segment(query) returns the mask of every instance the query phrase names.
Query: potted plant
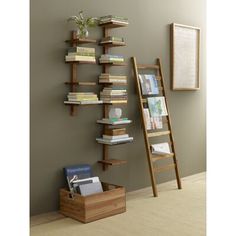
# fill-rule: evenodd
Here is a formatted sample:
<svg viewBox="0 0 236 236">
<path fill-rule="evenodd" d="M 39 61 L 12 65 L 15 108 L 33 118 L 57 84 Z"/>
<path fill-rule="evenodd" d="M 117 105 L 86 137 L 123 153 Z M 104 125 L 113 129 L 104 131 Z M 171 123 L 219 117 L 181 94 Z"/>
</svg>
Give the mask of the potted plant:
<svg viewBox="0 0 236 236">
<path fill-rule="evenodd" d="M 97 24 L 98 19 L 94 17 L 90 17 L 86 18 L 83 16 L 83 11 L 80 11 L 78 16 L 72 16 L 67 19 L 67 21 L 71 21 L 75 23 L 77 27 L 77 37 L 80 38 L 88 37 L 88 28 L 91 27 L 95 27 Z"/>
</svg>

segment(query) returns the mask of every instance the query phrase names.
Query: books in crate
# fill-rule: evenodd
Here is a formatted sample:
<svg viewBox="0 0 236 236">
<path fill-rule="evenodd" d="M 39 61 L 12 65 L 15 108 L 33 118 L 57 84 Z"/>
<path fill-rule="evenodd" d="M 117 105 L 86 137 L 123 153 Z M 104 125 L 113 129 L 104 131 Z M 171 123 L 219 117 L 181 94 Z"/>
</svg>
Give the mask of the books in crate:
<svg viewBox="0 0 236 236">
<path fill-rule="evenodd" d="M 104 134 L 103 134 L 102 138 L 98 138 L 96 139 L 98 143 L 106 144 L 111 145 L 123 143 L 131 142 L 133 141 L 133 137 L 128 137 L 130 136 L 126 133 L 126 129 L 125 128 L 121 128 L 119 129 L 106 129 Z"/>
<path fill-rule="evenodd" d="M 98 100 L 98 95 L 92 92 L 69 92 L 67 96 L 68 100 L 69 101 L 64 101 L 65 104 L 100 104 L 104 102 Z"/>
<path fill-rule="evenodd" d="M 95 48 L 81 47 L 72 47 L 68 49 L 68 53 L 65 57 L 65 61 L 69 62 L 73 61 L 88 62 L 96 62 L 95 55 Z"/>
<path fill-rule="evenodd" d="M 125 89 L 113 88 L 109 87 L 105 87 L 100 93 L 100 100 L 102 100 L 104 104 L 105 103 L 127 103 L 127 98 L 128 100 L 127 94 L 127 90 Z"/>
<path fill-rule="evenodd" d="M 97 120 L 97 123 L 111 125 L 119 125 L 128 124 L 132 122 L 132 121 L 127 118 L 104 118 L 101 120 Z"/>
<path fill-rule="evenodd" d="M 92 173 L 91 166 L 87 164 L 79 164 L 81 165 L 77 165 L 69 166 L 64 168 L 64 172 L 68 186 L 70 192 L 73 193 L 78 193 L 82 195 L 83 196 L 85 196 L 97 193 L 103 192 L 103 190 L 99 177 L 92 177 Z"/>
<path fill-rule="evenodd" d="M 113 63 L 111 62 L 118 63 L 123 63 L 124 61 L 124 57 L 122 55 L 106 54 L 102 54 L 100 58 L 99 57 L 99 62 L 102 63 Z"/>
<path fill-rule="evenodd" d="M 100 25 L 108 23 L 115 23 L 127 25 L 129 24 L 128 22 L 128 18 L 119 16 L 112 15 L 108 15 L 106 16 L 100 17 L 99 22 Z"/>
<path fill-rule="evenodd" d="M 122 84 L 126 84 L 127 82 L 127 76 L 115 75 L 111 75 L 107 73 L 102 73 L 99 77 L 99 83 L 111 83 Z"/>
</svg>

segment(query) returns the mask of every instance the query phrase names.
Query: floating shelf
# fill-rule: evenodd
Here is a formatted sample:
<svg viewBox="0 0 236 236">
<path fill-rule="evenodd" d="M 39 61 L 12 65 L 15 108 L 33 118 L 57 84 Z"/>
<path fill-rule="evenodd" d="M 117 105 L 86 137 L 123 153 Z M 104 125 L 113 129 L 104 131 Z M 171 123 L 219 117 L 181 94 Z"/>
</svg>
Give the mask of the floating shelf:
<svg viewBox="0 0 236 236">
<path fill-rule="evenodd" d="M 83 44 L 92 43 L 97 43 L 97 40 L 89 38 L 78 38 L 74 39 L 67 40 L 64 42 L 71 43 Z"/>
<path fill-rule="evenodd" d="M 83 64 L 97 64 L 95 60 L 95 62 L 91 61 L 65 61 L 66 63 L 70 63 Z"/>
<path fill-rule="evenodd" d="M 110 165 L 114 166 L 115 165 L 119 165 L 127 163 L 127 161 L 125 160 L 109 159 L 107 160 L 102 160 L 97 162 L 104 165 Z"/>
<path fill-rule="evenodd" d="M 100 84 L 104 84 L 111 85 L 124 86 L 128 84 L 126 83 L 112 82 L 98 82 Z"/>
<path fill-rule="evenodd" d="M 106 28 L 114 28 L 125 27 L 129 25 L 125 23 L 110 22 L 106 23 L 100 23 L 99 26 Z"/>
<path fill-rule="evenodd" d="M 133 138 L 132 140 L 128 140 L 115 143 L 112 144 L 110 143 L 111 144 L 99 142 L 97 140 L 98 144 L 99 144 L 111 146 L 119 145 L 126 144 L 133 142 Z"/>
<path fill-rule="evenodd" d="M 125 66 L 128 64 L 124 62 L 99 62 L 100 65 L 104 65 L 117 66 Z"/>
<path fill-rule="evenodd" d="M 65 82 L 66 85 L 72 85 L 87 86 L 95 86 L 98 84 L 95 82 Z"/>
<path fill-rule="evenodd" d="M 113 124 L 105 123 L 99 120 L 97 120 L 97 122 L 98 124 L 107 125 L 115 126 L 120 125 L 124 125 L 132 123 L 131 119 L 130 121 L 129 119 L 128 122 L 121 123 L 115 124 Z"/>
<path fill-rule="evenodd" d="M 65 101 L 64 100 L 64 104 L 67 105 L 83 105 L 81 106 L 90 105 L 103 105 L 103 103 L 85 103 L 83 104 L 82 102 L 82 104 L 79 102 Z"/>
<path fill-rule="evenodd" d="M 103 104 L 108 105 L 122 105 L 122 104 L 126 105 L 127 104 L 127 100 L 126 102 L 117 101 L 119 102 L 103 102 Z"/>
<path fill-rule="evenodd" d="M 100 41 L 99 45 L 106 47 L 113 47 L 126 46 L 125 42 L 113 42 L 101 43 Z"/>
</svg>

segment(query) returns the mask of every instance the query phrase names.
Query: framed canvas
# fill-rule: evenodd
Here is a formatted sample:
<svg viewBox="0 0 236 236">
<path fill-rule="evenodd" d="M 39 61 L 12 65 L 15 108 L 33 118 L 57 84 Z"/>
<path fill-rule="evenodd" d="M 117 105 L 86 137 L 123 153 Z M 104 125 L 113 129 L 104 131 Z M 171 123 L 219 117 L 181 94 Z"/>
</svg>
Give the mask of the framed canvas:
<svg viewBox="0 0 236 236">
<path fill-rule="evenodd" d="M 172 90 L 196 90 L 200 89 L 199 76 L 200 52 L 200 28 L 173 23 L 171 25 L 171 33 L 170 31 L 171 39 L 171 64 Z"/>
</svg>

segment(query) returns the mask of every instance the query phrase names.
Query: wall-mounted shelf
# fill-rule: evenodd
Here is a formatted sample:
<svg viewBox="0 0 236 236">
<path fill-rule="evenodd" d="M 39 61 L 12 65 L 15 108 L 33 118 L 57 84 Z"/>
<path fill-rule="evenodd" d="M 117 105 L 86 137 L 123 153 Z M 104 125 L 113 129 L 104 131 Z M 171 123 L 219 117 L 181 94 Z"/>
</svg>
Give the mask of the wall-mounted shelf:
<svg viewBox="0 0 236 236">
<path fill-rule="evenodd" d="M 111 144 L 105 144 L 100 142 L 103 146 L 103 160 L 97 162 L 103 165 L 103 170 L 107 170 L 109 165 L 110 166 L 124 164 L 127 162 L 124 160 L 111 159 L 109 158 L 108 147 L 109 146 L 125 144 L 132 142 L 132 140 L 128 140 L 123 142 Z M 107 23 L 99 24 L 103 29 L 103 38 L 105 38 L 109 37 L 109 30 L 113 28 L 124 27 L 128 25 L 127 23 L 108 22 L 110 23 Z M 115 41 L 111 42 L 103 43 L 99 43 L 103 48 L 103 54 L 109 54 L 108 52 L 110 48 L 115 47 L 126 46 L 125 42 L 118 42 Z M 124 62 L 114 62 L 106 61 L 104 62 L 99 62 L 99 66 L 100 64 L 103 68 L 102 73 L 106 73 L 109 74 L 109 70 L 110 66 L 125 66 L 128 64 Z M 103 107 L 103 116 L 104 118 L 108 118 L 108 114 L 110 106 L 115 105 L 126 105 L 128 101 L 117 101 L 115 102 L 104 102 Z M 111 128 L 109 129 L 114 129 L 121 126 L 127 125 L 129 123 L 117 124 L 109 124 L 97 121 L 98 124 L 100 124 L 104 125 L 103 132 L 104 133 L 106 133 L 106 129 Z M 127 85 L 127 83 L 105 82 L 99 82 L 99 84 L 103 86 L 103 88 L 107 86 L 111 87 L 112 86 L 116 86 Z"/>
<path fill-rule="evenodd" d="M 115 66 L 125 66 L 128 64 L 124 62 L 99 62 L 100 65 Z"/>
<path fill-rule="evenodd" d="M 70 91 L 73 92 L 77 92 L 78 85 L 79 86 L 93 86 L 97 84 L 96 82 L 88 82 L 78 81 L 77 76 L 78 65 L 86 64 L 90 65 L 89 64 L 93 65 L 98 63 L 95 61 L 66 61 L 66 63 L 70 64 L 71 68 L 71 77 L 69 82 L 65 82 L 66 85 L 70 85 Z M 97 40 L 89 38 L 77 38 L 76 33 L 75 31 L 72 31 L 70 40 L 66 40 L 65 42 L 70 44 L 71 47 L 75 47 L 79 44 L 84 44 L 97 43 Z M 73 102 L 65 101 L 64 104 L 70 106 L 70 112 L 71 116 L 74 116 L 76 112 L 76 107 L 79 105 L 85 106 L 86 105 L 101 105 L 97 103 L 83 104 L 82 104 L 78 102 Z"/>
<path fill-rule="evenodd" d="M 73 38 L 69 40 L 65 40 L 66 43 L 70 43 L 83 44 L 93 43 L 97 43 L 97 40 L 89 38 Z"/>
<path fill-rule="evenodd" d="M 129 24 L 122 23 L 112 22 L 107 22 L 109 23 L 103 23 L 98 25 L 105 28 L 114 28 L 125 27 Z"/>
<path fill-rule="evenodd" d="M 81 64 L 97 64 L 95 60 L 95 62 L 93 61 L 66 61 L 66 63 L 70 63 Z"/>
<path fill-rule="evenodd" d="M 111 159 L 107 160 L 102 160 L 97 162 L 100 163 L 104 165 L 109 165 L 113 166 L 118 165 L 125 164 L 128 162 L 125 160 Z"/>
<path fill-rule="evenodd" d="M 126 46 L 125 42 L 113 42 L 101 43 L 101 41 L 99 45 L 106 47 L 115 47 Z"/>
</svg>

